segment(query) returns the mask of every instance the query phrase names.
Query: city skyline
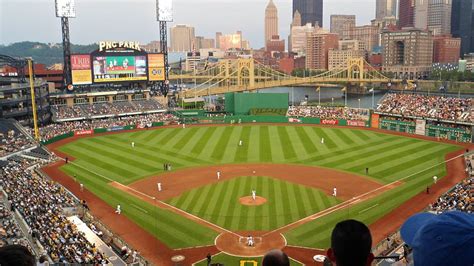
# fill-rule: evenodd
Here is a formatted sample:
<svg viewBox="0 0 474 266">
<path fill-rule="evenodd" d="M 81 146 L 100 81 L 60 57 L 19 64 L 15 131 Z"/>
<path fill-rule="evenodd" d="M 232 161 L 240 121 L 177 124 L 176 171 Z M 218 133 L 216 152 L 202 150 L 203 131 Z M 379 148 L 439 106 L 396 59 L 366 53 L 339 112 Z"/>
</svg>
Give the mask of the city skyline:
<svg viewBox="0 0 474 266">
<path fill-rule="evenodd" d="M 76 0 L 77 17 L 70 19 L 71 42 L 77 44 L 88 44 L 97 42 L 101 40 L 136 40 L 143 44 L 159 39 L 158 25 L 154 8 L 155 0 L 125 1 L 113 1 L 114 6 L 110 6 L 111 0 L 103 0 L 96 2 L 89 0 Z M 209 38 L 215 38 L 215 32 L 234 32 L 239 30 L 243 32 L 243 37 L 249 41 L 252 48 L 258 49 L 264 46 L 263 40 L 264 28 L 263 17 L 268 0 L 260 0 L 256 1 L 246 0 L 241 1 L 227 0 L 222 1 L 214 0 L 195 1 L 183 0 L 175 0 L 174 5 L 174 22 L 169 24 L 169 27 L 178 24 L 187 24 L 195 27 L 197 35 Z M 6 44 L 23 41 L 32 41 L 61 43 L 60 20 L 54 16 L 54 0 L 0 0 L 0 44 Z M 358 25 L 367 24 L 375 17 L 375 0 L 352 1 L 348 0 L 324 1 L 324 25 L 328 28 L 330 14 L 356 14 Z M 287 39 L 290 31 L 290 25 L 292 17 L 292 0 L 273 0 L 279 11 L 279 25 L 281 39 Z M 127 24 L 117 25 L 123 18 L 127 18 Z M 36 17 L 40 14 L 41 19 L 28 19 L 28 17 Z M 368 6 L 363 9 L 354 7 L 361 5 Z M 241 14 L 245 14 L 245 20 L 241 20 Z M 195 13 L 198 9 L 202 13 Z M 116 19 L 103 19 L 116 17 Z"/>
</svg>

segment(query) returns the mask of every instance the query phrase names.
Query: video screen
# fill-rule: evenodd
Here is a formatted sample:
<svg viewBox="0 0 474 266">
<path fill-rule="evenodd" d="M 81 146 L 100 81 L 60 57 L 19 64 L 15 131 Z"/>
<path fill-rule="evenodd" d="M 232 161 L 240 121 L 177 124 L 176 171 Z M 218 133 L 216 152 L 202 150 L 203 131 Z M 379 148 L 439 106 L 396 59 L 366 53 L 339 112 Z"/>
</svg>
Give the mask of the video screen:
<svg viewBox="0 0 474 266">
<path fill-rule="evenodd" d="M 93 70 L 94 82 L 103 82 L 126 81 L 147 80 L 146 65 L 146 56 L 98 56 L 93 58 Z"/>
</svg>

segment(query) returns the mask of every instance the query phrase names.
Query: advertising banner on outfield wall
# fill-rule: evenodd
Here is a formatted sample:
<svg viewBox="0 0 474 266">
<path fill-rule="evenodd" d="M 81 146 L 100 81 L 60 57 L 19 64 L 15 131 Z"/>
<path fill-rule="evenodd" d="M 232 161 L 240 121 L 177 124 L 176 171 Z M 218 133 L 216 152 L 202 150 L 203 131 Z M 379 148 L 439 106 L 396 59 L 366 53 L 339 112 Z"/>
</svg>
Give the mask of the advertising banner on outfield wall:
<svg viewBox="0 0 474 266">
<path fill-rule="evenodd" d="M 379 128 L 379 114 L 372 114 L 372 128 Z"/>
<path fill-rule="evenodd" d="M 91 68 L 90 55 L 79 54 L 77 55 L 71 55 L 71 72 L 73 85 L 81 85 L 92 84 L 92 75 Z"/>
<path fill-rule="evenodd" d="M 291 118 L 288 118 L 288 122 L 293 123 L 301 123 L 302 122 L 301 119 L 293 118 L 289 117 Z"/>
<path fill-rule="evenodd" d="M 74 134 L 76 136 L 86 135 L 90 135 L 93 134 L 93 130 L 83 130 L 79 131 L 75 131 Z"/>
<path fill-rule="evenodd" d="M 367 124 L 363 121 L 355 120 L 347 120 L 347 125 L 350 126 L 361 127 L 365 127 L 366 125 Z"/>
<path fill-rule="evenodd" d="M 415 134 L 419 135 L 423 135 L 423 137 L 426 133 L 426 120 L 418 119 L 417 118 L 416 123 Z"/>
<path fill-rule="evenodd" d="M 326 125 L 338 125 L 339 123 L 339 121 L 338 120 L 326 119 L 322 119 L 321 122 L 321 124 Z"/>
</svg>

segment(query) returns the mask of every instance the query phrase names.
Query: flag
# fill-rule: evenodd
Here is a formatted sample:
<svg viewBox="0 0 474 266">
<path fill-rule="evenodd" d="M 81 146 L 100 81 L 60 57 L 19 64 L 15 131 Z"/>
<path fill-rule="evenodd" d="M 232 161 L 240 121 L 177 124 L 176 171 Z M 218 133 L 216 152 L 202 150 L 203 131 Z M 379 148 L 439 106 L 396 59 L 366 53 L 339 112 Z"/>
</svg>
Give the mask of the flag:
<svg viewBox="0 0 474 266">
<path fill-rule="evenodd" d="M 372 88 L 368 91 L 370 92 L 374 92 L 374 89 Z"/>
<path fill-rule="evenodd" d="M 320 87 L 317 87 L 316 91 L 319 92 L 320 91 Z"/>
<path fill-rule="evenodd" d="M 346 92 L 346 87 L 345 87 L 341 89 L 342 92 Z"/>
</svg>

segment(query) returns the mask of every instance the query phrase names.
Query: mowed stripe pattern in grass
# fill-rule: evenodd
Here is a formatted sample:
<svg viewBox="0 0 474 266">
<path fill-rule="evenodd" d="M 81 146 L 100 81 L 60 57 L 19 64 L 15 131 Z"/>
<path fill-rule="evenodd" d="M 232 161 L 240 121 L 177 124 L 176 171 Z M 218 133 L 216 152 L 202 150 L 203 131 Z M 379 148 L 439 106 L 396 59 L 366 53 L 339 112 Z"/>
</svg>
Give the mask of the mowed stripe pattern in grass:
<svg viewBox="0 0 474 266">
<path fill-rule="evenodd" d="M 243 126 L 210 127 L 166 128 L 86 138 L 62 146 L 60 150 L 74 156 L 77 167 L 70 164 L 63 168 L 70 175 L 76 174 L 78 179 L 86 185 L 94 186 L 93 191 L 112 206 L 131 197 L 111 188 L 101 175 L 124 184 L 128 184 L 148 176 L 157 175 L 163 172 L 163 162 L 172 163 L 174 170 L 182 168 L 218 164 L 257 162 L 302 164 L 332 168 L 364 175 L 366 166 L 370 169 L 369 176 L 383 183 L 389 183 L 443 161 L 446 153 L 459 149 L 458 146 L 397 136 L 362 130 L 305 126 L 241 125 Z M 253 184 L 250 178 L 237 188 L 228 189 L 238 184 L 229 183 L 203 189 L 199 193 L 190 193 L 176 204 L 195 213 L 210 214 L 209 220 L 227 228 L 247 228 L 251 230 L 261 230 L 277 226 L 306 213 L 315 204 L 319 209 L 317 198 L 308 200 L 300 199 L 301 204 L 294 204 L 291 200 L 286 204 L 273 205 L 258 212 L 251 210 L 245 212 L 240 208 L 229 208 L 219 203 L 227 197 L 250 194 L 248 187 Z M 160 212 L 157 217 L 145 217 L 137 211 L 125 214 L 172 247 L 184 247 L 186 243 L 206 245 L 212 243 L 211 237 L 214 232 L 203 229 L 202 235 L 196 238 L 192 230 L 175 233 L 176 227 L 174 222 L 160 216 L 169 216 L 167 212 Z M 432 175 L 443 176 L 445 172 L 445 165 L 436 168 L 416 176 L 414 180 L 400 187 L 398 193 L 389 193 L 390 198 L 379 197 L 381 209 L 375 208 L 368 212 L 364 221 L 369 223 L 379 218 L 412 196 L 425 189 Z M 323 224 L 312 224 L 289 233 L 288 238 L 291 244 L 302 244 L 315 247 L 324 247 L 327 243 L 327 237 L 335 221 L 344 216 L 335 213 L 328 216 Z M 311 198 L 313 194 L 305 190 L 291 189 L 287 186 L 276 186 L 262 179 L 255 183 L 270 193 L 282 193 L 297 200 L 301 197 Z M 268 217 L 272 213 L 280 213 L 289 208 L 293 210 L 284 218 L 278 217 L 260 222 L 253 218 L 259 215 Z M 318 241 L 301 241 L 308 232 L 314 233 L 314 228 L 318 228 Z M 193 222 L 182 219 L 180 223 L 185 223 L 190 229 L 199 227 Z M 149 210 L 145 203 L 136 200 L 135 206 Z M 153 220 L 164 221 L 158 225 L 162 233 L 157 233 Z M 243 140 L 243 146 L 238 146 L 239 140 Z M 228 220 L 227 216 L 240 218 Z M 325 143 L 321 145 L 321 138 L 325 138 Z M 131 141 L 135 142 L 135 148 L 131 147 Z M 214 213 L 226 213 L 217 217 Z M 213 201 L 208 203 L 207 197 Z M 371 206 L 361 205 L 366 208 Z"/>
<path fill-rule="evenodd" d="M 328 196 L 319 190 L 267 177 L 250 176 L 252 177 L 240 177 L 194 189 L 168 201 L 172 205 L 230 230 L 271 230 L 313 214 L 341 202 L 334 197 Z M 239 199 L 246 196 L 250 196 L 252 189 L 256 191 L 258 196 L 263 197 L 268 201 L 264 204 L 259 206 L 248 206 L 240 204 Z"/>
</svg>

